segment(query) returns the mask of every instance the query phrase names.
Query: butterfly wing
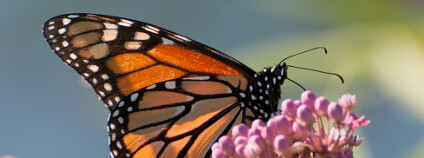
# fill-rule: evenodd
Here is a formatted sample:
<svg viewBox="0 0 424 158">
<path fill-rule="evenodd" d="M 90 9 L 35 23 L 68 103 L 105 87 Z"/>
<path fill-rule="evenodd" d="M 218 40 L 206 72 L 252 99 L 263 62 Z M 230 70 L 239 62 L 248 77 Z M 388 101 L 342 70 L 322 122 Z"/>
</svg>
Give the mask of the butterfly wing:
<svg viewBox="0 0 424 158">
<path fill-rule="evenodd" d="M 154 157 L 159 154 L 162 157 L 182 156 L 187 155 L 191 157 L 203 157 L 215 141 L 220 135 L 227 134 L 231 127 L 236 123 L 241 123 L 246 112 L 240 105 L 236 87 L 239 85 L 247 85 L 247 79 L 237 76 L 216 75 L 218 76 L 205 76 L 182 78 L 158 83 L 138 91 L 130 96 L 130 99 L 125 99 L 125 106 L 118 106 L 111 115 L 109 122 L 112 153 L 117 156 L 121 154 L 125 154 L 136 157 Z M 125 143 L 125 148 L 121 145 Z"/>
<path fill-rule="evenodd" d="M 46 39 L 56 54 L 67 64 L 73 68 L 89 82 L 101 99 L 111 111 L 109 124 L 112 154 L 116 157 L 137 157 L 149 153 L 156 155 L 176 154 L 182 157 L 185 153 L 204 155 L 219 135 L 227 133 L 232 124 L 243 122 L 245 116 L 252 118 L 257 116 L 247 108 L 240 108 L 240 94 L 247 90 L 249 81 L 255 72 L 240 62 L 218 51 L 180 35 L 156 26 L 128 19 L 115 17 L 89 14 L 70 14 L 52 18 L 45 23 L 43 30 Z"/>
</svg>

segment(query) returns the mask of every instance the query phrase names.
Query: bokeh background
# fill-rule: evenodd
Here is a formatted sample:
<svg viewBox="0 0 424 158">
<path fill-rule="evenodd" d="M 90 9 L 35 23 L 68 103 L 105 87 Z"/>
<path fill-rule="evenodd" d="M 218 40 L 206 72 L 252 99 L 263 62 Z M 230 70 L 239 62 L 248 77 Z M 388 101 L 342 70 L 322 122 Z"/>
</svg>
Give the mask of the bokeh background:
<svg viewBox="0 0 424 158">
<path fill-rule="evenodd" d="M 274 65 L 287 56 L 318 46 L 326 46 L 329 51 L 328 56 L 319 51 L 295 57 L 286 62 L 292 65 L 312 68 L 339 73 L 344 76 L 346 83 L 341 85 L 337 77 L 303 70 L 289 69 L 289 77 L 319 95 L 325 95 L 334 101 L 344 93 L 353 93 L 357 95 L 358 101 L 357 114 L 363 114 L 372 121 L 370 125 L 359 129 L 358 134 L 366 138 L 363 144 L 354 151 L 356 157 L 422 157 L 424 151 L 424 2 L 420 0 L 362 0 L 348 1 L 330 0 L 310 1 L 268 0 L 264 1 L 246 0 L 223 1 L 171 0 L 150 1 L 132 0 L 121 1 L 79 0 L 66 1 L 50 0 L 2 0 L 0 4 L 0 157 L 8 155 L 19 158 L 34 158 L 109 157 L 106 126 L 108 111 L 98 100 L 94 92 L 76 72 L 64 65 L 61 61 L 50 49 L 41 32 L 41 26 L 47 19 L 60 14 L 84 12 L 120 16 L 155 24 L 186 36 L 224 52 L 243 62 L 258 71 L 264 67 Z M 282 97 L 298 99 L 302 90 L 294 84 L 288 82 L 282 86 Z"/>
</svg>

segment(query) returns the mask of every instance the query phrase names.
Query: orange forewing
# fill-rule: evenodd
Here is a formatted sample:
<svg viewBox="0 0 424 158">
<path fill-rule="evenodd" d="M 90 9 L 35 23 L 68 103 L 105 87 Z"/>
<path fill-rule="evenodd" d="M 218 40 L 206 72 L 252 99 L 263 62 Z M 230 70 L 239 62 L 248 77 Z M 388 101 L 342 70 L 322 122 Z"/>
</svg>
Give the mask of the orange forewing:
<svg viewBox="0 0 424 158">
<path fill-rule="evenodd" d="M 134 71 L 138 69 L 144 68 L 148 66 L 150 66 L 156 63 L 154 60 L 147 56 L 141 53 L 124 53 L 126 54 L 122 54 L 109 58 L 106 63 L 109 69 L 113 71 L 113 72 L 117 74 L 121 74 L 130 72 Z"/>
<path fill-rule="evenodd" d="M 116 74 L 123 74 L 133 72 L 129 74 L 118 78 L 118 87 L 124 95 L 128 95 L 138 90 L 159 82 L 170 80 L 182 77 L 186 75 L 195 76 L 197 75 L 191 73 L 206 73 L 230 76 L 243 76 L 243 72 L 236 69 L 231 66 L 209 56 L 191 49 L 187 49 L 181 46 L 169 45 L 160 45 L 146 52 L 146 54 L 134 52 L 122 54 L 112 57 L 106 62 L 107 67 Z M 155 60 L 160 62 L 158 64 Z M 169 65 L 171 66 L 164 66 Z"/>
<path fill-rule="evenodd" d="M 167 66 L 161 65 L 155 65 L 157 66 L 150 67 L 146 69 L 131 73 L 122 77 L 118 78 L 118 84 L 117 84 L 122 93 L 127 96 L 128 95 L 138 90 L 153 84 L 182 77 L 183 76 L 188 73 L 181 70 Z"/>
<path fill-rule="evenodd" d="M 191 49 L 187 49 L 183 47 L 179 46 L 171 45 L 160 45 L 146 52 L 149 54 L 159 60 L 178 67 L 194 72 L 201 72 L 206 73 L 226 75 L 235 76 L 243 76 L 243 73 L 224 63 L 220 61 L 209 56 Z"/>
</svg>

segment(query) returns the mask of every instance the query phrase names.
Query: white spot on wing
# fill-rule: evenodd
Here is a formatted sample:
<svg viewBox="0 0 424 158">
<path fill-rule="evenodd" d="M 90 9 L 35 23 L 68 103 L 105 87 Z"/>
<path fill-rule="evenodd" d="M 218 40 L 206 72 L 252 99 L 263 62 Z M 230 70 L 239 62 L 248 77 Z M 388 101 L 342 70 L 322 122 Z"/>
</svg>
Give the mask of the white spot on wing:
<svg viewBox="0 0 424 158">
<path fill-rule="evenodd" d="M 120 124 L 123 124 L 124 120 L 121 116 L 120 118 L 119 116 L 118 121 Z"/>
<path fill-rule="evenodd" d="M 91 70 L 93 72 L 97 72 L 99 69 L 100 68 L 96 65 L 88 65 L 87 68 Z"/>
<path fill-rule="evenodd" d="M 151 85 L 146 88 L 147 90 L 154 89 L 156 86 L 156 84 L 152 84 L 154 85 Z"/>
<path fill-rule="evenodd" d="M 177 86 L 176 85 L 175 81 L 169 81 L 165 82 L 165 87 L 168 89 L 173 89 Z"/>
<path fill-rule="evenodd" d="M 150 37 L 147 33 L 141 32 L 135 32 L 134 39 L 135 40 L 146 40 L 150 38 Z"/>
<path fill-rule="evenodd" d="M 242 101 L 242 103 L 240 103 L 240 107 L 243 108 L 245 107 L 245 105 Z"/>
<path fill-rule="evenodd" d="M 112 90 L 112 86 L 108 83 L 106 83 L 105 82 L 104 87 L 106 91 L 111 91 Z"/>
<path fill-rule="evenodd" d="M 116 146 L 120 149 L 122 149 L 122 146 L 120 142 L 118 142 L 120 141 L 116 142 Z"/>
<path fill-rule="evenodd" d="M 104 23 L 104 25 L 106 28 L 107 29 L 117 29 L 118 27 L 118 25 L 110 23 Z"/>
<path fill-rule="evenodd" d="M 130 100 L 131 98 L 132 103 L 133 102 L 137 99 L 138 95 L 138 93 L 133 93 L 135 94 L 132 94 Z"/>
<path fill-rule="evenodd" d="M 93 78 L 92 81 L 93 84 L 97 84 L 97 79 L 95 78 Z"/>
<path fill-rule="evenodd" d="M 63 41 L 62 43 L 63 47 L 68 47 L 69 45 L 70 44 L 66 41 Z"/>
<path fill-rule="evenodd" d="M 132 26 L 133 22 L 125 19 L 121 19 L 121 22 L 118 23 L 118 25 L 129 27 Z"/>
<path fill-rule="evenodd" d="M 140 48 L 141 46 L 141 42 L 139 41 L 128 41 L 130 42 L 125 42 L 124 47 L 129 50 L 135 50 Z"/>
<path fill-rule="evenodd" d="M 166 38 L 163 38 L 162 36 L 162 44 L 167 45 L 174 45 L 175 43 L 175 42 L 170 40 Z"/>
<path fill-rule="evenodd" d="M 68 15 L 69 18 L 75 18 L 79 17 L 79 15 Z"/>
<path fill-rule="evenodd" d="M 143 28 L 147 31 L 157 34 L 158 34 L 159 31 L 160 30 L 152 26 L 148 25 L 144 26 L 141 27 Z"/>
<path fill-rule="evenodd" d="M 98 91 L 99 95 L 102 97 L 106 96 L 105 95 L 105 93 L 101 91 Z"/>
<path fill-rule="evenodd" d="M 70 19 L 66 18 L 62 19 L 62 21 L 63 25 L 67 25 L 72 21 Z"/>
<path fill-rule="evenodd" d="M 112 116 L 115 117 L 119 115 L 119 110 L 117 110 L 113 112 Z"/>
<path fill-rule="evenodd" d="M 114 133 L 112 133 L 112 138 L 111 138 L 113 142 L 116 140 L 116 134 Z"/>
<path fill-rule="evenodd" d="M 101 75 L 102 79 L 107 80 L 109 79 L 109 76 L 107 74 L 103 74 Z"/>
<path fill-rule="evenodd" d="M 119 102 L 121 100 L 120 97 L 117 96 L 114 98 L 115 102 Z"/>
<path fill-rule="evenodd" d="M 182 40 L 186 41 L 190 41 L 191 40 L 183 36 L 176 34 L 174 36 Z"/>
<path fill-rule="evenodd" d="M 109 126 L 112 130 L 115 130 L 115 126 L 116 127 L 112 122 Z"/>
<path fill-rule="evenodd" d="M 58 30 L 59 35 L 60 34 L 64 34 L 66 31 L 66 29 L 64 28 L 62 28 Z"/>
<path fill-rule="evenodd" d="M 125 103 L 126 102 L 122 101 L 118 104 L 118 107 L 123 107 Z"/>
<path fill-rule="evenodd" d="M 69 56 L 71 57 L 69 58 L 72 58 L 74 60 L 78 57 L 73 53 L 72 52 Z"/>
<path fill-rule="evenodd" d="M 53 26 L 50 26 L 49 25 L 48 30 L 52 30 L 56 27 Z"/>
<path fill-rule="evenodd" d="M 243 98 L 247 97 L 246 96 L 244 93 L 240 92 L 239 95 Z"/>
</svg>

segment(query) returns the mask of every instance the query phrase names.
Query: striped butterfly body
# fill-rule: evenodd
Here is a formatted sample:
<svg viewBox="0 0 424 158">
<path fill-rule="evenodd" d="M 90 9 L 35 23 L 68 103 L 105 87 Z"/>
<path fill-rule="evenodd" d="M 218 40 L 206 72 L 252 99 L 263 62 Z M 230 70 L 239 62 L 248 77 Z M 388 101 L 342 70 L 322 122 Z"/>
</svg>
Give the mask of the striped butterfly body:
<svg viewBox="0 0 424 158">
<path fill-rule="evenodd" d="M 111 157 L 202 157 L 210 155 L 210 146 L 222 135 L 230 134 L 230 129 L 235 125 L 242 123 L 250 124 L 256 117 L 267 121 L 277 110 L 277 104 L 280 97 L 280 86 L 287 77 L 286 73 L 287 67 L 285 63 L 274 66 L 257 73 L 237 60 L 207 46 L 180 35 L 153 25 L 124 18 L 90 14 L 71 14 L 54 17 L 44 24 L 43 31 L 46 39 L 56 54 L 67 64 L 78 72 L 91 85 L 110 111 L 108 126 Z"/>
</svg>

